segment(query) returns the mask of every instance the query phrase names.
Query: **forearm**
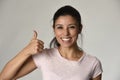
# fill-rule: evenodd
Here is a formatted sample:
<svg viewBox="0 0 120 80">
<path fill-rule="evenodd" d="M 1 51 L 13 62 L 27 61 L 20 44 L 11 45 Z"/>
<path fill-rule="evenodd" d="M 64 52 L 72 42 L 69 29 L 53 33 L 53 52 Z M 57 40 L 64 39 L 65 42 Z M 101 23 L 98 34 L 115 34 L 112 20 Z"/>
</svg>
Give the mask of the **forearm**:
<svg viewBox="0 0 120 80">
<path fill-rule="evenodd" d="M 34 35 L 31 41 L 19 54 L 6 64 L 6 65 L 3 70 L 0 74 L 1 74 L 0 80 L 12 80 L 17 76 L 15 75 L 22 76 L 28 73 L 36 68 L 35 63 L 34 65 L 33 61 L 31 58 L 32 61 L 28 61 L 27 61 L 29 57 L 32 55 L 34 55 L 38 53 L 42 52 L 43 48 L 44 48 L 44 44 L 41 40 L 37 39 L 37 33 L 38 32 L 34 31 Z M 28 62 L 26 63 L 25 64 L 26 61 Z M 26 67 L 29 66 L 29 68 Z M 19 72 L 18 74 L 16 73 Z"/>
<path fill-rule="evenodd" d="M 8 62 L 1 73 L 1 75 L 0 80 L 12 80 L 13 78 L 22 66 L 26 60 L 31 56 L 24 53 L 25 52 L 21 52 L 16 56 L 12 59 L 12 60 Z"/>
<path fill-rule="evenodd" d="M 18 71 L 14 78 L 15 79 L 21 78 L 22 77 L 28 74 L 37 68 L 31 56 L 28 60 L 27 58 L 27 60 L 23 65 L 21 69 L 20 68 L 19 73 Z"/>
</svg>

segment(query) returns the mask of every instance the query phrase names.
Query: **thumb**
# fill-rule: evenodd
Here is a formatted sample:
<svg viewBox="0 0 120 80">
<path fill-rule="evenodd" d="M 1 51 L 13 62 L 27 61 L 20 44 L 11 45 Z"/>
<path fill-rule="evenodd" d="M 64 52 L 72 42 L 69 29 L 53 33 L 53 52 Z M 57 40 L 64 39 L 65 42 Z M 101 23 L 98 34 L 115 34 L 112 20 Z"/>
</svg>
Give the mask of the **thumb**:
<svg viewBox="0 0 120 80">
<path fill-rule="evenodd" d="M 38 34 L 37 33 L 34 29 L 34 34 L 32 39 L 35 39 L 33 40 L 37 39 Z"/>
</svg>

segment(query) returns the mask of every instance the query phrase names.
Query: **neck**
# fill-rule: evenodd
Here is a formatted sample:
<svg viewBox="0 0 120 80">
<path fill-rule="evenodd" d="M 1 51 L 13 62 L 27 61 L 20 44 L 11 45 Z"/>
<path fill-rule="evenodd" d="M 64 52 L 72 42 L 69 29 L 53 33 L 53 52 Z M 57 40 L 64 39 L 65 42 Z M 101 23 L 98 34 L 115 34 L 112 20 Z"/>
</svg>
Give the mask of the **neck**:
<svg viewBox="0 0 120 80">
<path fill-rule="evenodd" d="M 59 47 L 58 49 L 62 57 L 63 57 L 70 60 L 77 60 L 82 56 L 82 52 L 79 48 L 78 46 L 71 48 L 67 48 Z"/>
</svg>

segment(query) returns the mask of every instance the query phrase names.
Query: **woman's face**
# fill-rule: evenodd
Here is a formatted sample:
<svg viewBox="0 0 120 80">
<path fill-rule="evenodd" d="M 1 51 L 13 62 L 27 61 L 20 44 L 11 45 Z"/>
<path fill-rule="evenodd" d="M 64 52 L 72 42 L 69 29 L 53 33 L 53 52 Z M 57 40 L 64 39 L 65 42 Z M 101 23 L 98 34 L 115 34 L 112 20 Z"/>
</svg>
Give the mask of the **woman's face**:
<svg viewBox="0 0 120 80">
<path fill-rule="evenodd" d="M 79 31 L 78 25 L 76 20 L 71 16 L 69 15 L 64 15 L 66 16 L 62 16 L 58 17 L 58 18 L 55 22 L 54 32 L 57 40 L 60 45 L 60 46 L 65 47 L 70 47 L 75 46 L 77 42 L 76 42 L 78 37 Z"/>
</svg>

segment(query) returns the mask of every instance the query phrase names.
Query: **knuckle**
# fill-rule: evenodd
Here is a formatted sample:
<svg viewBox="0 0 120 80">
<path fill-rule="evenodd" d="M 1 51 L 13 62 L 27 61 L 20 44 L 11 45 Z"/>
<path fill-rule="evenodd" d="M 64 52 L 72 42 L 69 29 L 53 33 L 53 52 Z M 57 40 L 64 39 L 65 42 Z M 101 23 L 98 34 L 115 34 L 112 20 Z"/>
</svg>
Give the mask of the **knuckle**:
<svg viewBox="0 0 120 80">
<path fill-rule="evenodd" d="M 33 41 L 36 43 L 39 41 L 35 40 Z"/>
<path fill-rule="evenodd" d="M 36 46 L 39 46 L 39 43 L 36 43 Z"/>
</svg>

